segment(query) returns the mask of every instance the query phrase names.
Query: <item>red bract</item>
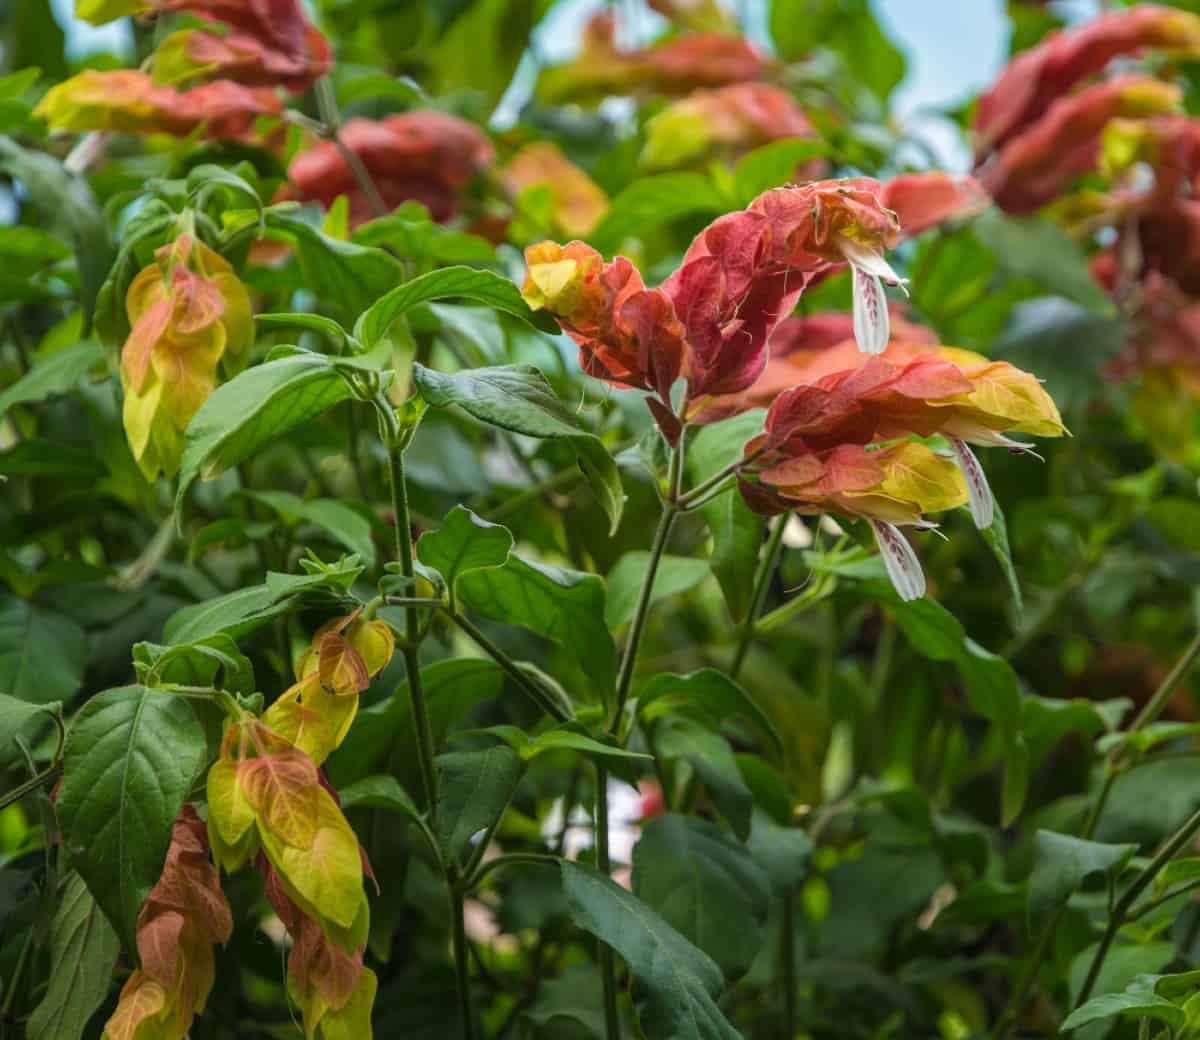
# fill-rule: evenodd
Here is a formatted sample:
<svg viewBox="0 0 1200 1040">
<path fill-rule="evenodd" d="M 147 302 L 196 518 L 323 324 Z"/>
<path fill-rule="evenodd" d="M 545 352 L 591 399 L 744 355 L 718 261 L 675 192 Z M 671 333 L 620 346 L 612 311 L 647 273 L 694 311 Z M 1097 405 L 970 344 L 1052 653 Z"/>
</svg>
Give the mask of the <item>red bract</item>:
<svg viewBox="0 0 1200 1040">
<path fill-rule="evenodd" d="M 989 205 L 990 199 L 983 187 L 975 178 L 934 171 L 922 173 L 900 175 L 884 183 L 880 192 L 880 200 L 885 207 L 895 212 L 903 235 L 908 238 L 949 220 L 964 219 L 979 213 Z"/>
<path fill-rule="evenodd" d="M 699 89 L 665 108 L 646 124 L 647 141 L 640 158 L 646 167 L 666 168 L 694 161 L 712 152 L 734 157 L 766 143 L 782 139 L 816 137 L 812 124 L 791 95 L 783 90 L 763 83 L 741 83 L 710 89 Z M 826 165 L 821 159 L 804 164 L 796 173 L 796 179 L 807 179 L 820 175 Z"/>
<path fill-rule="evenodd" d="M 249 33 L 234 31 L 224 35 L 200 29 L 183 30 L 168 37 L 156 51 L 154 59 L 155 77 L 159 82 L 176 83 L 200 78 L 228 80 L 250 86 L 282 86 L 293 92 L 302 92 L 329 70 L 332 56 L 328 41 L 315 27 L 310 27 L 304 51 L 296 54 L 276 49 L 269 42 Z"/>
<path fill-rule="evenodd" d="M 1154 207 L 1142 215 L 1137 224 L 1138 239 L 1145 270 L 1161 272 L 1189 294 L 1200 295 L 1200 199 L 1175 198 Z"/>
<path fill-rule="evenodd" d="M 342 144 L 360 158 L 389 210 L 407 199 L 415 199 L 427 206 L 435 220 L 446 221 L 458 211 L 460 193 L 472 177 L 492 162 L 493 148 L 480 128 L 454 116 L 432 111 L 416 111 L 387 117 L 378 122 L 360 118 L 349 120 L 338 134 Z M 336 144 L 324 140 L 292 160 L 288 175 L 300 199 L 317 201 L 328 206 L 340 195 L 349 196 L 352 225 L 376 216 Z"/>
<path fill-rule="evenodd" d="M 1178 87 L 1146 77 L 1124 76 L 1098 84 L 1054 103 L 1034 126 L 1008 142 L 981 175 L 982 183 L 1001 207 L 1010 212 L 1029 213 L 1052 200 L 1076 177 L 1097 167 L 1104 128 L 1113 118 L 1161 114 L 1178 106 L 1182 95 Z"/>
<path fill-rule="evenodd" d="M 131 70 L 104 72 L 87 70 L 49 90 L 35 110 L 55 130 L 85 131 L 104 130 L 131 133 L 166 133 L 183 137 L 199 129 L 204 137 L 249 140 L 258 138 L 254 122 L 261 116 L 279 116 L 283 110 L 278 96 L 270 89 L 245 87 L 223 80 L 182 92 L 167 86 L 156 86 L 147 74 Z"/>
<path fill-rule="evenodd" d="M 606 94 L 648 92 L 683 94 L 697 87 L 716 86 L 760 79 L 767 67 L 767 60 L 760 51 L 740 35 L 708 32 L 688 33 L 640 50 L 621 50 L 615 43 L 616 19 L 610 10 L 593 15 L 584 33 L 581 53 L 571 62 L 545 70 L 538 84 L 538 95 L 547 101 L 602 97 Z"/>
<path fill-rule="evenodd" d="M 660 289 L 647 290 L 637 269 L 624 256 L 606 264 L 598 252 L 578 241 L 564 247 L 547 242 L 526 249 L 528 271 L 523 293 L 532 306 L 549 310 L 580 348 L 580 365 L 587 374 L 617 386 L 649 390 L 669 405 L 671 386 L 680 375 L 683 353 L 683 329 L 675 315 L 670 298 Z"/>
<path fill-rule="evenodd" d="M 1187 369 L 1200 373 L 1200 302 L 1196 302 L 1173 283 L 1155 272 L 1150 272 L 1141 282 L 1137 312 L 1132 321 L 1132 334 L 1123 351 L 1106 369 L 1115 378 L 1126 379 L 1153 369 Z"/>
<path fill-rule="evenodd" d="M 1082 80 L 1102 71 L 1114 57 L 1137 54 L 1149 49 L 1164 49 L 1190 56 L 1200 55 L 1200 18 L 1192 14 L 1153 4 L 1140 4 L 1128 11 L 1108 13 L 1071 31 L 1053 33 L 1036 46 L 1015 57 L 991 89 L 980 98 L 975 124 L 979 157 L 1013 137 L 1041 115 L 1047 107 Z"/>
</svg>

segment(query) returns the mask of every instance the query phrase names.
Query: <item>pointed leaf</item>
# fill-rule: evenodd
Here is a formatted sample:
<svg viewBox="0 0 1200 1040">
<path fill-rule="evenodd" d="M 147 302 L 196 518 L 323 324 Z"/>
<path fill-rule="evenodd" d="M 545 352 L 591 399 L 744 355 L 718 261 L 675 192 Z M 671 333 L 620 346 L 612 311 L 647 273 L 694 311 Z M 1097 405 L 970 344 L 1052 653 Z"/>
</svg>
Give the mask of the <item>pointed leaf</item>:
<svg viewBox="0 0 1200 1040">
<path fill-rule="evenodd" d="M 50 931 L 50 971 L 49 982 L 41 1001 L 31 1014 L 27 1026 L 27 1040 L 80 1040 L 89 1020 L 107 996 L 116 960 L 120 952 L 120 941 L 78 873 L 71 871 L 65 880 Z"/>
<path fill-rule="evenodd" d="M 453 590 L 459 576 L 478 569 L 502 566 L 507 560 L 514 543 L 512 535 L 505 527 L 484 520 L 465 507 L 458 504 L 449 512 L 437 530 L 423 534 L 417 544 L 417 555 L 421 562 L 436 569 Z"/>
<path fill-rule="evenodd" d="M 647 995 L 640 1014 L 643 1031 L 656 1040 L 737 1040 L 740 1034 L 730 1025 L 715 1002 L 724 985 L 720 967 L 641 900 L 602 875 L 569 861 L 561 862 L 563 886 L 574 922 L 614 949 L 623 958 Z"/>
<path fill-rule="evenodd" d="M 441 780 L 436 833 L 447 859 L 452 862 L 460 861 L 474 835 L 492 826 L 500 817 L 516 789 L 522 773 L 522 759 L 507 745 L 500 744 L 479 751 L 455 752 L 439 755 L 436 761 Z"/>
<path fill-rule="evenodd" d="M 266 445 L 353 395 L 351 388 L 328 356 L 316 354 L 296 354 L 251 367 L 220 387 L 209 396 L 188 425 L 175 505 L 179 513 L 192 482 L 200 476 L 207 480 L 247 458 Z"/>
<path fill-rule="evenodd" d="M 1039 829 L 1034 838 L 1034 862 L 1029 884 L 1029 922 L 1032 933 L 1039 933 L 1054 912 L 1066 903 L 1071 895 L 1078 890 L 1089 880 L 1101 876 L 1114 880 L 1137 852 L 1135 844 L 1106 844 Z"/>
<path fill-rule="evenodd" d="M 65 847 L 100 906 L 121 937 L 127 953 L 135 953 L 135 922 L 143 900 L 160 877 L 175 820 L 205 761 L 207 750 L 204 731 L 189 703 L 181 698 L 136 685 L 106 691 L 89 701 L 72 723 L 65 751 L 63 777 L 56 804 Z"/>
<path fill-rule="evenodd" d="M 669 814 L 653 820 L 645 829 L 633 853 L 633 891 L 636 896 L 659 913 L 672 926 L 712 958 L 730 979 L 746 973 L 762 946 L 770 894 L 767 878 L 745 847 L 715 825 L 705 820 Z"/>
<path fill-rule="evenodd" d="M 89 652 L 87 636 L 74 620 L 64 615 L 53 613 L 14 597 L 0 598 L 0 691 L 35 705 L 69 700 L 81 686 Z"/>
<path fill-rule="evenodd" d="M 558 333 L 558 326 L 545 315 L 538 315 L 531 311 L 513 282 L 492 272 L 460 266 L 433 271 L 413 279 L 383 295 L 364 312 L 354 327 L 354 333 L 368 351 L 381 340 L 395 321 L 415 306 L 436 300 L 451 299 L 466 299 L 513 315 L 544 331 Z"/>
</svg>

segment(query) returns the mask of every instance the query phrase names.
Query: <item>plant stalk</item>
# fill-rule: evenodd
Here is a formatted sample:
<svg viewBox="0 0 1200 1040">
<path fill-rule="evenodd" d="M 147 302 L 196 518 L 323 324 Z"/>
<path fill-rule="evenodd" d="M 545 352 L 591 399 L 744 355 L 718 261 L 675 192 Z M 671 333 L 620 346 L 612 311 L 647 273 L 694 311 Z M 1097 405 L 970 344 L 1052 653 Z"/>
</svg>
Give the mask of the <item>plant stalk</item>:
<svg viewBox="0 0 1200 1040">
<path fill-rule="evenodd" d="M 465 932 L 464 909 L 464 897 L 460 889 L 452 883 L 450 892 L 453 921 L 453 950 L 456 973 L 456 983 L 460 1017 L 462 1040 L 474 1040 L 475 1036 L 472 1000 L 470 986 L 470 976 L 469 953 Z"/>
<path fill-rule="evenodd" d="M 1117 932 L 1127 919 L 1132 906 L 1163 868 L 1186 847 L 1200 829 L 1200 809 L 1197 809 L 1177 830 L 1160 849 L 1152 860 L 1134 880 L 1118 900 L 1109 916 L 1108 924 L 1099 944 L 1074 1007 L 1082 1006 L 1090 997 Z"/>
<path fill-rule="evenodd" d="M 419 663 L 420 621 L 419 607 L 408 607 L 405 611 L 406 634 L 402 651 L 405 662 L 417 741 L 418 761 L 427 806 L 431 819 L 436 819 L 438 808 L 438 787 L 434 756 L 434 740 L 422 683 Z M 396 554 L 401 564 L 402 573 L 411 587 L 415 579 L 411 526 L 403 457 L 404 451 L 394 413 L 386 402 L 378 401 L 376 405 L 389 461 L 388 470 L 395 525 Z"/>
<path fill-rule="evenodd" d="M 783 537 L 787 522 L 787 516 L 776 518 L 755 576 L 750 607 L 739 628 L 739 641 L 729 672 L 731 680 L 737 678 L 756 633 L 756 624 L 766 598 L 766 594 L 783 549 Z"/>
<path fill-rule="evenodd" d="M 1063 907 L 1050 919 L 1032 955 L 1030 963 L 1005 1010 L 998 1021 L 994 1035 L 998 1040 L 1004 1040 L 1010 1033 L 1020 1009 L 1031 991 L 1042 963 L 1048 954 L 1058 927 L 1066 911 Z M 1181 657 L 1135 718 L 1127 734 L 1136 733 L 1156 721 L 1177 687 L 1200 655 L 1200 632 L 1197 633 Z M 1108 951 L 1133 902 L 1153 877 L 1139 887 L 1140 876 L 1131 887 L 1132 896 L 1126 904 L 1124 896 L 1115 908 L 1090 968 L 1088 977 L 1077 1005 L 1082 1003 L 1090 994 Z M 1099 793 L 1092 805 L 1082 827 L 1080 836 L 1086 840 L 1091 839 L 1119 774 L 1123 749 L 1123 744 L 1106 758 L 1104 780 Z"/>
<path fill-rule="evenodd" d="M 596 764 L 595 818 L 594 822 L 595 830 L 597 869 L 606 877 L 611 876 L 611 864 L 609 844 L 609 821 L 607 791 L 608 772 L 604 766 Z M 617 1003 L 615 957 L 611 947 L 599 941 L 599 957 L 602 977 L 606 1040 L 620 1040 L 620 1030 Z"/>
</svg>

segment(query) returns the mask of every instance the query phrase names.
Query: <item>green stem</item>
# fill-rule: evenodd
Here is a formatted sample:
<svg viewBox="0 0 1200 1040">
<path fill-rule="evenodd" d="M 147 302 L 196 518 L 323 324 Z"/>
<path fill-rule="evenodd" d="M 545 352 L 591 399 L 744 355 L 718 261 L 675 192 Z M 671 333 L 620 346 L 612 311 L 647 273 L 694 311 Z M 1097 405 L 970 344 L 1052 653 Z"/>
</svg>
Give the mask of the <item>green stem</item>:
<svg viewBox="0 0 1200 1040">
<path fill-rule="evenodd" d="M 463 894 L 452 884 L 450 890 L 453 924 L 453 950 L 456 973 L 456 984 L 459 1008 L 462 1040 L 474 1040 L 475 1035 L 470 982 L 469 952 L 465 935 L 464 904 Z"/>
<path fill-rule="evenodd" d="M 465 881 L 463 887 L 467 889 L 475 889 L 487 875 L 494 871 L 516 865 L 558 866 L 560 862 L 560 857 L 543 853 L 507 853 L 483 862 L 474 875 Z"/>
<path fill-rule="evenodd" d="M 787 524 L 787 516 L 777 518 L 772 529 L 766 549 L 759 562 L 755 577 L 750 608 L 739 629 L 739 641 L 729 672 L 730 678 L 735 680 L 740 671 L 756 632 L 756 622 L 762 611 L 770 581 L 782 552 L 784 532 Z"/>
<path fill-rule="evenodd" d="M 1066 911 L 1063 907 L 1049 921 L 1031 957 L 1030 963 L 1004 1012 L 998 1020 L 994 1037 L 1001 1040 L 1009 1035 L 1020 1009 L 1028 998 L 1041 966 L 1051 947 L 1056 931 Z M 1127 735 L 1138 732 L 1155 721 L 1200 654 L 1200 632 L 1198 632 L 1175 665 L 1133 721 Z M 1081 837 L 1087 840 L 1092 838 L 1120 771 L 1123 745 L 1119 745 L 1107 758 L 1103 784 L 1081 828 Z M 1089 980 L 1080 994 L 1090 994 L 1109 948 L 1132 903 L 1144 888 L 1143 883 L 1122 911 L 1120 902 L 1115 908 L 1089 973 Z M 1085 995 L 1080 998 L 1079 1003 L 1086 999 Z"/>
<path fill-rule="evenodd" d="M 545 691 L 530 681 L 508 654 L 489 639 L 476 625 L 463 615 L 451 609 L 444 609 L 445 615 L 477 644 L 483 651 L 489 655 L 538 707 L 559 722 L 571 721 L 572 716 L 566 709 Z"/>
<path fill-rule="evenodd" d="M 13 804 L 32 792 L 56 780 L 61 771 L 58 766 L 54 765 L 39 773 L 11 790 L 0 796 L 0 810 Z"/>
<path fill-rule="evenodd" d="M 639 646 L 648 616 L 655 578 L 667 545 L 678 508 L 672 501 L 666 501 L 664 505 L 651 548 L 646 571 L 617 677 L 615 710 L 609 728 L 613 735 L 619 734 L 626 704 L 629 696 Z"/>
<path fill-rule="evenodd" d="M 434 740 L 422 683 L 419 660 L 419 646 L 421 635 L 420 608 L 409 607 L 405 609 L 406 633 L 402 653 L 405 662 L 417 741 L 418 762 L 427 806 L 431 819 L 436 819 L 438 786 L 434 757 Z M 380 420 L 381 435 L 389 458 L 389 480 L 394 514 L 396 553 L 400 561 L 402 573 L 411 588 L 415 582 L 411 526 L 403 459 L 404 447 L 394 412 L 386 400 L 376 400 L 376 406 Z"/>
<path fill-rule="evenodd" d="M 794 927 L 794 893 L 789 890 L 782 896 L 782 927 L 780 955 L 783 991 L 784 1017 L 784 1040 L 793 1040 L 796 1034 L 796 989 Z"/>
<path fill-rule="evenodd" d="M 596 765 L 595 817 L 594 822 L 596 844 L 597 869 L 607 878 L 611 873 L 607 787 L 608 772 L 602 765 Z M 617 1004 L 615 961 L 614 953 L 607 944 L 599 942 L 599 957 L 602 977 L 606 1040 L 621 1040 Z"/>
<path fill-rule="evenodd" d="M 766 449 L 765 447 L 757 450 L 749 456 L 736 460 L 685 494 L 679 497 L 676 504 L 682 509 L 689 509 L 701 503 L 705 496 L 716 489 L 740 469 L 756 460 Z"/>
<path fill-rule="evenodd" d="M 387 216 L 389 210 L 371 176 L 369 171 L 358 154 L 346 145 L 340 138 L 341 118 L 332 84 L 327 77 L 322 77 L 315 85 L 315 94 L 324 127 L 324 134 L 332 142 L 349 169 L 375 217 Z"/>
<path fill-rule="evenodd" d="M 1200 654 L 1200 631 L 1198 631 L 1178 661 L 1139 713 L 1132 724 L 1130 732 L 1137 732 L 1154 722 L 1164 709 L 1175 690 L 1186 676 Z"/>
<path fill-rule="evenodd" d="M 1200 829 L 1200 810 L 1196 810 L 1170 838 L 1124 892 L 1114 907 L 1075 1004 L 1077 1008 L 1087 1001 L 1091 994 L 1117 932 L 1127 919 L 1132 906 L 1159 873 L 1178 853 L 1184 849 Z"/>
</svg>

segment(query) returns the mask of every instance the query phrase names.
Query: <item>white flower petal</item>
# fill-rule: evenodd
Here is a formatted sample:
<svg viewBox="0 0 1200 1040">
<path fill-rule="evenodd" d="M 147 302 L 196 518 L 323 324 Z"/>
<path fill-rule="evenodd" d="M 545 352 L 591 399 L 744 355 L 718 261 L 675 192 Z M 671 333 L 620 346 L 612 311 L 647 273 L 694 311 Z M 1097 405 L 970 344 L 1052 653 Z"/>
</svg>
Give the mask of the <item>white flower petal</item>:
<svg viewBox="0 0 1200 1040">
<path fill-rule="evenodd" d="M 853 323 L 856 342 L 862 352 L 873 355 L 884 353 L 890 337 L 890 320 L 885 293 L 881 279 L 856 265 L 852 265 L 853 279 Z"/>
<path fill-rule="evenodd" d="M 976 527 L 982 529 L 990 527 L 994 517 L 994 499 L 984 471 L 979 461 L 964 440 L 952 436 L 947 438 L 967 485 L 969 496 L 969 508 Z"/>
<path fill-rule="evenodd" d="M 926 590 L 926 582 L 919 560 L 908 541 L 895 525 L 870 518 L 870 523 L 890 580 L 902 600 L 911 601 L 924 597 Z"/>
<path fill-rule="evenodd" d="M 837 244 L 847 262 L 869 274 L 873 275 L 892 285 L 902 285 L 906 282 L 892 268 L 883 254 L 844 236 L 838 236 Z"/>
</svg>

